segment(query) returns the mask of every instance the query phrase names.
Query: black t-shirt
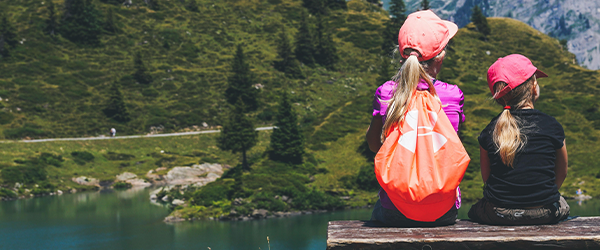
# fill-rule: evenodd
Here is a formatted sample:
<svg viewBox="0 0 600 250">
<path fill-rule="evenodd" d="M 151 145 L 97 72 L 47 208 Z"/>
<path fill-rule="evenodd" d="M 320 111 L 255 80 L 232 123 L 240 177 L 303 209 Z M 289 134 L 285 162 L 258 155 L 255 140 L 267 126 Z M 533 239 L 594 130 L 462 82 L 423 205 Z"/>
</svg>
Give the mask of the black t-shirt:
<svg viewBox="0 0 600 250">
<path fill-rule="evenodd" d="M 549 204 L 559 200 L 560 196 L 555 180 L 555 174 L 554 170 L 556 157 L 556 150 L 562 148 L 565 137 L 561 124 L 552 117 L 536 109 L 522 109 L 509 112 L 515 117 L 519 117 L 523 123 L 520 127 L 527 137 L 527 142 L 523 149 L 517 153 L 513 164 L 514 168 L 509 167 L 502 163 L 500 155 L 496 153 L 497 149 L 493 142 L 493 133 L 496 122 L 499 116 L 495 117 L 481 133 L 478 138 L 480 146 L 487 151 L 490 161 L 491 172 L 484 189 L 484 197 L 499 207 L 520 208 L 537 206 Z"/>
</svg>

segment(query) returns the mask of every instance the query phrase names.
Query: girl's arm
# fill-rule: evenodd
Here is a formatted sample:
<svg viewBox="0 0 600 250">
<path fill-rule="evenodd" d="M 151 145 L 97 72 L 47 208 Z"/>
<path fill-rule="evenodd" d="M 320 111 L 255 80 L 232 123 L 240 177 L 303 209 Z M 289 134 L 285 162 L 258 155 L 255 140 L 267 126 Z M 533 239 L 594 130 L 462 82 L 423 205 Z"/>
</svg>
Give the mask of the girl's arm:
<svg viewBox="0 0 600 250">
<path fill-rule="evenodd" d="M 563 147 L 557 150 L 556 151 L 556 159 L 554 171 L 555 173 L 555 182 L 558 188 L 560 189 L 567 175 L 568 169 L 568 157 L 566 145 L 566 141 L 563 142 Z"/>
<path fill-rule="evenodd" d="M 380 115 L 376 115 L 372 117 L 372 120 L 367 132 L 366 137 L 367 142 L 370 150 L 376 153 L 377 153 L 381 146 L 382 146 L 381 139 L 380 139 L 382 131 L 383 125 L 382 117 Z"/>
<path fill-rule="evenodd" d="M 480 146 L 480 162 L 481 172 L 482 178 L 484 183 L 486 183 L 491 171 L 490 164 L 490 160 L 488 154 L 488 152 Z"/>
</svg>

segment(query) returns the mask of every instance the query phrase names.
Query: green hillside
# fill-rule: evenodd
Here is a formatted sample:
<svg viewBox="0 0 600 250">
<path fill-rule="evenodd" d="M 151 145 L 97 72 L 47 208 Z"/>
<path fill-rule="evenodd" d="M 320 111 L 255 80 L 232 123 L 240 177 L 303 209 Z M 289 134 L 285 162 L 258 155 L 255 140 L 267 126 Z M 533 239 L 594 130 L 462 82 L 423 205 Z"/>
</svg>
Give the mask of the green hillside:
<svg viewBox="0 0 600 250">
<path fill-rule="evenodd" d="M 95 6 L 105 17 L 111 8 L 119 31 L 113 33 L 103 30 L 98 46 L 76 44 L 60 35 L 53 37 L 42 32 L 48 13 L 41 1 L 0 2 L 0 8 L 16 28 L 20 43 L 12 48 L 10 56 L 0 58 L 0 129 L 4 138 L 93 136 L 107 133 L 108 128 L 115 127 L 120 135 L 150 132 L 151 127 L 164 127 L 164 131 L 183 131 L 207 123 L 211 126 L 221 126 L 229 109 L 224 95 L 236 46 L 242 44 L 260 88 L 259 109 L 251 114 L 259 124 L 272 124 L 280 91 L 288 91 L 306 138 L 304 164 L 283 164 L 269 160 L 266 152 L 269 132 L 260 133 L 258 146 L 249 153 L 251 171 L 242 171 L 236 155 L 217 150 L 213 136 L 160 139 L 150 141 L 130 140 L 49 143 L 34 145 L 17 143 L 5 144 L 0 159 L 0 169 L 23 169 L 43 165 L 48 177 L 44 182 L 49 189 L 75 187 L 70 179 L 79 174 L 110 181 L 118 173 L 129 171 L 141 175 L 158 166 L 172 167 L 206 161 L 226 163 L 235 167 L 218 181 L 198 190 L 190 189 L 183 195 L 189 202 L 187 208 L 178 207 L 176 213 L 183 217 L 228 215 L 234 198 L 246 198 L 249 202 L 235 209 L 242 214 L 260 208 L 278 211 L 324 209 L 371 204 L 377 199 L 373 173 L 372 154 L 365 145 L 364 136 L 371 117 L 371 105 L 380 66 L 381 31 L 388 17 L 386 12 L 363 0 L 347 1 L 347 9 L 331 9 L 324 19 L 329 26 L 340 60 L 331 67 L 302 66 L 303 79 L 296 79 L 276 70 L 277 45 L 283 25 L 293 44 L 305 8 L 300 0 L 255 0 L 223 1 L 197 0 L 198 11 L 191 11 L 186 6 L 190 1 L 158 1 L 161 7 L 152 9 L 141 3 L 128 7 L 95 1 Z M 595 196 L 600 196 L 600 170 L 596 155 L 600 148 L 596 142 L 600 136 L 600 100 L 596 99 L 600 72 L 587 70 L 574 64 L 574 57 L 555 40 L 518 21 L 500 18 L 490 18 L 491 35 L 483 38 L 471 24 L 461 29 L 451 43 L 439 79 L 459 86 L 465 93 L 466 122 L 461 127 L 461 137 L 472 159 L 461 187 L 465 201 L 481 197 L 482 182 L 479 172 L 478 134 L 502 109 L 491 100 L 486 81 L 487 67 L 500 57 L 513 53 L 523 53 L 551 77 L 539 80 L 542 95 L 535 107 L 555 117 L 565 127 L 571 169 L 561 192 L 570 197 L 578 187 Z M 106 116 L 102 110 L 107 106 L 113 82 L 118 82 L 131 118 L 129 122 L 119 122 Z M 148 85 L 134 81 L 134 54 L 139 52 L 154 81 Z M 91 153 L 95 158 L 93 163 L 78 164 L 74 151 Z M 137 156 L 127 161 L 110 161 L 109 151 Z M 295 202 L 284 203 L 275 197 L 292 196 Z M 307 17 L 313 30 L 317 25 L 316 15 Z M 2 179 L 2 186 L 8 188 L 15 183 Z M 63 1 L 53 1 L 59 10 Z M 157 151 L 164 150 L 169 155 L 157 155 Z"/>
<path fill-rule="evenodd" d="M 35 1 L 0 1 L 1 12 L 15 28 L 18 42 L 12 49 L 10 57 L 0 58 L 0 95 L 3 108 L 0 118 L 0 137 L 15 139 L 21 138 L 91 136 L 106 134 L 111 127 L 115 127 L 120 135 L 149 133 L 151 126 L 164 127 L 164 131 L 179 131 L 206 123 L 210 126 L 221 125 L 226 107 L 224 95 L 236 45 L 242 43 L 257 82 L 263 86 L 260 92 L 261 108 L 256 113 L 263 123 L 270 123 L 278 91 L 282 89 L 293 90 L 291 98 L 298 106 L 298 112 L 310 122 L 328 108 L 336 106 L 341 99 L 349 99 L 359 94 L 367 93 L 367 82 L 376 75 L 369 73 L 375 63 L 376 56 L 368 51 L 379 46 L 381 40 L 377 35 L 386 16 L 382 11 L 363 1 L 350 1 L 347 10 L 332 10 L 323 18 L 332 31 L 340 60 L 335 66 L 338 71 L 329 71 L 320 67 L 302 67 L 303 72 L 307 77 L 301 80 L 288 79 L 272 66 L 277 59 L 276 45 L 283 25 L 290 39 L 295 36 L 302 11 L 302 1 L 220 1 L 198 0 L 198 11 L 190 11 L 186 6 L 189 1 L 161 1 L 158 10 L 152 10 L 140 0 L 130 7 L 93 1 L 103 25 L 111 8 L 117 30 L 114 34 L 103 29 L 98 45 L 80 45 L 67 40 L 59 28 L 57 37 L 45 34 L 44 29 L 48 17 L 47 2 Z M 107 105 L 112 82 L 118 82 L 132 121 L 118 122 L 107 117 L 103 112 Z M 134 78 L 134 56 L 139 51 L 153 81 L 149 84 L 138 83 Z M 62 20 L 63 1 L 53 1 L 57 8 L 58 21 Z M 318 18 L 311 15 L 308 19 L 314 29 Z"/>
</svg>

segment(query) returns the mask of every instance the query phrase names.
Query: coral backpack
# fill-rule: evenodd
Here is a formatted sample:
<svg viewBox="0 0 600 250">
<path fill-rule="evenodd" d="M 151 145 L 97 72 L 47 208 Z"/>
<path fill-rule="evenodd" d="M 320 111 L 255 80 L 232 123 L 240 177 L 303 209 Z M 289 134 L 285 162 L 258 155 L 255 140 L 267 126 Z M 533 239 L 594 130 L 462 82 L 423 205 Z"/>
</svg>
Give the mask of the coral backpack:
<svg viewBox="0 0 600 250">
<path fill-rule="evenodd" d="M 417 221 L 432 222 L 444 215 L 455 203 L 457 196 L 456 190 L 464 175 L 470 159 L 453 127 L 437 99 L 427 91 L 416 91 L 413 95 L 403 121 L 399 124 L 394 125 L 387 135 L 385 141 L 375 157 L 375 172 L 379 183 L 386 192 L 397 209 L 408 218 Z"/>
</svg>

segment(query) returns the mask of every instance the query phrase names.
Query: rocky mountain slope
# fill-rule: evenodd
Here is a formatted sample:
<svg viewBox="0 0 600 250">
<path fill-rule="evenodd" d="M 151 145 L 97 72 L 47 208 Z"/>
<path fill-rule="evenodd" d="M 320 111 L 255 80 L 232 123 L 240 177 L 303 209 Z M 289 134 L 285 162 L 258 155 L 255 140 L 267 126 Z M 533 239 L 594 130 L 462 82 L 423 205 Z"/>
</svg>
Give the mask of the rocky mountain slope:
<svg viewBox="0 0 600 250">
<path fill-rule="evenodd" d="M 470 23 L 471 9 L 478 4 L 487 17 L 510 17 L 524 22 L 536 29 L 557 39 L 566 39 L 569 52 L 574 53 L 580 65 L 595 70 L 600 69 L 600 1 L 594 0 L 525 0 L 515 1 L 493 0 L 431 0 L 430 7 L 443 18 L 454 21 L 461 27 Z M 420 8 L 421 0 L 406 0 L 407 12 L 411 12 Z"/>
</svg>

